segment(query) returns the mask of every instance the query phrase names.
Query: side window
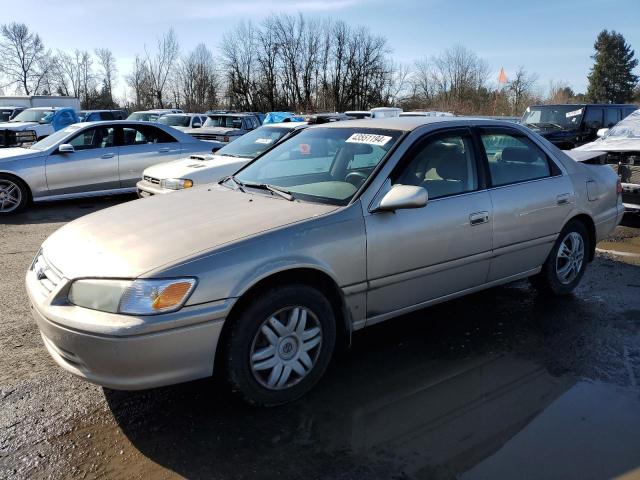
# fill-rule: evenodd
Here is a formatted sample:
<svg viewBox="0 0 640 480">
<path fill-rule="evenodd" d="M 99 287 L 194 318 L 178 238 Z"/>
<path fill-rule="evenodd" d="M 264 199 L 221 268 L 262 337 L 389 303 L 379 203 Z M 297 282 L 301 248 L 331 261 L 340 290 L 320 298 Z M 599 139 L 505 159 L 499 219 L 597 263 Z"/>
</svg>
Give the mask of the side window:
<svg viewBox="0 0 640 480">
<path fill-rule="evenodd" d="M 74 149 L 78 151 L 92 149 L 114 147 L 114 127 L 99 127 L 97 128 L 91 128 L 83 131 L 71 139 L 68 143 L 74 146 Z"/>
<path fill-rule="evenodd" d="M 538 147 L 525 134 L 500 132 L 483 132 L 480 137 L 486 153 L 493 186 L 499 186 L 543 178 L 551 176 L 551 168 L 546 154 Z"/>
<path fill-rule="evenodd" d="M 607 108 L 606 110 L 605 127 L 610 128 L 620 121 L 620 110 L 617 108 Z"/>
<path fill-rule="evenodd" d="M 426 188 L 429 198 L 432 199 L 474 191 L 478 189 L 478 179 L 471 138 L 467 133 L 460 133 L 437 137 L 427 142 L 412 154 L 409 162 L 395 179 L 392 184 L 416 185 Z"/>
<path fill-rule="evenodd" d="M 152 144 L 177 142 L 177 140 L 162 130 L 152 126 L 148 126 L 125 127 L 123 129 L 123 145 L 137 145 Z"/>
<path fill-rule="evenodd" d="M 602 128 L 603 122 L 603 108 L 589 108 L 589 106 L 586 110 L 584 123 L 587 129 L 597 129 Z"/>
<path fill-rule="evenodd" d="M 110 112 L 100 112 L 99 114 L 100 120 L 113 120 L 114 118 L 113 114 Z"/>
<path fill-rule="evenodd" d="M 626 107 L 623 113 L 623 118 L 624 118 L 634 112 L 636 109 L 635 107 L 629 108 L 630 107 Z"/>
</svg>

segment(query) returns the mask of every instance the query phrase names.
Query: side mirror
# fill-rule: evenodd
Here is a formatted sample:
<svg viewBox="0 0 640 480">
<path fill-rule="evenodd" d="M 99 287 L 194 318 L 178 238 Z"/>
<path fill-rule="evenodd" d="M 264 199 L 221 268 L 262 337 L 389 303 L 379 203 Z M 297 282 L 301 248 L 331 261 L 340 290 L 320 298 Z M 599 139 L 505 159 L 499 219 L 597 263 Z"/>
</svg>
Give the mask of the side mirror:
<svg viewBox="0 0 640 480">
<path fill-rule="evenodd" d="M 602 137 L 606 135 L 609 130 L 609 128 L 599 128 L 597 132 L 597 137 Z"/>
<path fill-rule="evenodd" d="M 58 152 L 63 153 L 73 153 L 75 150 L 73 145 L 69 144 L 61 144 L 58 148 Z"/>
<path fill-rule="evenodd" d="M 399 184 L 394 186 L 384 195 L 376 211 L 393 211 L 403 209 L 408 209 L 421 208 L 427 205 L 428 199 L 428 194 L 426 189 L 422 187 L 409 185 L 403 185 Z"/>
<path fill-rule="evenodd" d="M 192 124 L 192 128 L 201 128 L 202 124 L 199 122 L 195 122 Z"/>
</svg>

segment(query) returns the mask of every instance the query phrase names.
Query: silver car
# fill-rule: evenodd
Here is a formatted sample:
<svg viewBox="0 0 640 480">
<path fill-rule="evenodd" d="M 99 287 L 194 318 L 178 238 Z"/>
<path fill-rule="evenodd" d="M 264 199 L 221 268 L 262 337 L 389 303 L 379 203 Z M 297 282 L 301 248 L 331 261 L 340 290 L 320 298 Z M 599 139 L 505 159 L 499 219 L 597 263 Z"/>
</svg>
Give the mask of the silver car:
<svg viewBox="0 0 640 480">
<path fill-rule="evenodd" d="M 25 209 L 31 201 L 39 202 L 100 195 L 136 192 L 136 184 L 145 168 L 154 164 L 179 158 L 191 153 L 209 153 L 220 148 L 219 143 L 201 141 L 167 126 L 143 122 L 121 121 L 90 122 L 71 125 L 34 144 L 29 148 L 16 148 L 0 149 L 0 215 L 13 214 Z"/>
<path fill-rule="evenodd" d="M 251 404 L 273 405 L 291 401 L 308 391 L 322 376 L 336 347 L 350 343 L 352 332 L 414 310 L 528 276 L 537 287 L 558 294 L 570 293 L 581 279 L 599 241 L 616 228 L 623 213 L 617 177 L 608 166 L 578 164 L 536 134 L 521 126 L 500 121 L 439 117 L 416 117 L 338 122 L 301 130 L 218 184 L 199 187 L 105 209 L 69 223 L 46 240 L 26 275 L 27 291 L 46 347 L 59 366 L 85 379 L 114 389 L 142 389 L 210 376 L 215 370 L 225 374 L 233 390 Z"/>
</svg>

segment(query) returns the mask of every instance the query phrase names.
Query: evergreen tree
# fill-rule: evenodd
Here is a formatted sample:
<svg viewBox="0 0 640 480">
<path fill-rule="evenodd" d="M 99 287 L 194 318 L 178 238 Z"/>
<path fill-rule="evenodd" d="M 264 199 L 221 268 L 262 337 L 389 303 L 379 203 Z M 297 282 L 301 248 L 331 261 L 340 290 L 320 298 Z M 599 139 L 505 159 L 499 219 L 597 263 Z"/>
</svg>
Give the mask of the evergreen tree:
<svg viewBox="0 0 640 480">
<path fill-rule="evenodd" d="M 588 77 L 589 83 L 587 93 L 587 97 L 590 102 L 601 103 L 624 103 L 630 101 L 633 97 L 634 88 L 638 82 L 638 76 L 633 73 L 633 69 L 638 65 L 638 60 L 634 58 L 635 53 L 626 42 L 622 34 L 612 31 L 603 30 L 598 36 L 594 45 L 595 53 L 592 57 L 595 62 Z"/>
</svg>

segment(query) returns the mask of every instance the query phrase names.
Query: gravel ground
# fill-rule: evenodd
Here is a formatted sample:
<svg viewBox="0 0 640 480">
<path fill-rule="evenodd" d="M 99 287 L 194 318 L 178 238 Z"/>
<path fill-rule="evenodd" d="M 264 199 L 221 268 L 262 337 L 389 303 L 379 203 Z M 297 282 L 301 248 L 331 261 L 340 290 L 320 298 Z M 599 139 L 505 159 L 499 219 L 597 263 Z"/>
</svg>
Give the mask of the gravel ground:
<svg viewBox="0 0 640 480">
<path fill-rule="evenodd" d="M 539 295 L 524 282 L 496 288 L 415 313 L 357 333 L 351 350 L 336 357 L 323 381 L 309 395 L 292 405 L 266 410 L 246 408 L 226 396 L 214 379 L 140 392 L 115 392 L 83 382 L 60 370 L 48 356 L 30 314 L 22 277 L 44 238 L 67 221 L 130 198 L 58 203 L 35 208 L 0 225 L 0 478 L 369 478 L 610 478 L 640 467 L 640 268 L 632 255 L 640 253 L 640 229 L 620 226 L 598 254 L 574 295 L 560 300 Z"/>
</svg>

